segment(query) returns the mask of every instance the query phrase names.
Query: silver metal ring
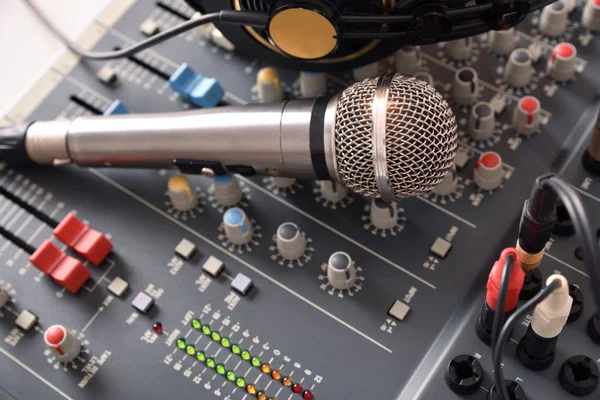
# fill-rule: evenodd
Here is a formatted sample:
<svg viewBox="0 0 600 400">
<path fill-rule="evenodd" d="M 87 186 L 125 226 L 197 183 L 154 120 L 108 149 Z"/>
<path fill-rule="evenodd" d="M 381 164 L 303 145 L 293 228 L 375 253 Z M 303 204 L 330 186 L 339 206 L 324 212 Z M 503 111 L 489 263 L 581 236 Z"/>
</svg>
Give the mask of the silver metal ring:
<svg viewBox="0 0 600 400">
<path fill-rule="evenodd" d="M 376 185 L 381 198 L 385 201 L 390 202 L 394 200 L 393 192 L 388 173 L 388 169 L 386 153 L 387 108 L 390 88 L 394 73 L 387 73 L 379 78 L 375 91 L 372 112 L 372 134 L 373 148 L 372 152 Z"/>
</svg>

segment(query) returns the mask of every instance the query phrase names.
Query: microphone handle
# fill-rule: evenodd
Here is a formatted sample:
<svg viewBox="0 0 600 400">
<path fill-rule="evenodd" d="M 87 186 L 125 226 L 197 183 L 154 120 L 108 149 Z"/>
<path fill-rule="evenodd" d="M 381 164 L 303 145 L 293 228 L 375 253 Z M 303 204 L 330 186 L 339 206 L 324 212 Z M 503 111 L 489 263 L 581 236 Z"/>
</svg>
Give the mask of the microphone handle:
<svg viewBox="0 0 600 400">
<path fill-rule="evenodd" d="M 241 166 L 252 167 L 257 174 L 295 177 L 309 179 L 330 179 L 335 169 L 332 151 L 333 129 L 335 121 L 335 99 L 320 98 L 314 99 L 295 100 L 272 104 L 254 104 L 213 108 L 171 113 L 118 115 L 106 117 L 82 117 L 69 121 L 34 122 L 29 128 L 25 140 L 25 146 L 29 157 L 34 163 L 59 165 L 73 163 L 83 166 L 96 167 L 172 168 L 175 159 L 219 163 L 225 168 L 229 166 Z"/>
</svg>

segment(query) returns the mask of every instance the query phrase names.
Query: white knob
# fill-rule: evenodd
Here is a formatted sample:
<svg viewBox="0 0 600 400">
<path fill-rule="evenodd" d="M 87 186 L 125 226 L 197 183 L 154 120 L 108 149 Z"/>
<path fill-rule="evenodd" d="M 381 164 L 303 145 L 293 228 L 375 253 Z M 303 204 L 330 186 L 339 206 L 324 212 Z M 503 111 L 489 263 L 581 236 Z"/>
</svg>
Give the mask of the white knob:
<svg viewBox="0 0 600 400">
<path fill-rule="evenodd" d="M 442 196 L 447 196 L 455 192 L 457 185 L 457 177 L 456 168 L 454 164 L 453 164 L 451 169 L 449 170 L 447 174 L 439 184 L 434 187 L 432 191 L 436 194 Z"/>
<path fill-rule="evenodd" d="M 349 289 L 354 285 L 356 278 L 356 269 L 354 263 L 348 254 L 340 251 L 341 252 L 336 252 L 331 255 L 328 261 L 327 268 L 327 275 L 328 281 L 333 288 L 341 290 Z"/>
<path fill-rule="evenodd" d="M 81 342 L 70 332 L 61 325 L 53 325 L 46 330 L 44 334 L 44 339 L 46 344 L 54 355 L 55 355 L 60 362 L 67 363 L 73 361 L 79 354 L 81 350 Z"/>
<path fill-rule="evenodd" d="M 582 21 L 583 25 L 593 32 L 600 32 L 600 0 L 588 0 L 584 9 L 582 16 Z"/>
<path fill-rule="evenodd" d="M 273 68 L 267 67 L 259 70 L 257 74 L 257 82 L 256 82 L 259 101 L 262 103 L 274 103 L 283 100 L 284 94 L 277 72 Z"/>
<path fill-rule="evenodd" d="M 352 70 L 353 77 L 355 81 L 361 81 L 365 79 L 375 77 L 379 75 L 379 62 L 373 62 L 375 63 L 368 64 L 364 66 L 356 68 Z"/>
<path fill-rule="evenodd" d="M 168 196 L 174 208 L 179 211 L 188 211 L 196 207 L 198 203 L 198 199 L 196 191 L 190 184 L 187 178 L 181 175 L 177 175 L 170 178 L 168 182 Z"/>
<path fill-rule="evenodd" d="M 512 124 L 514 128 L 519 134 L 526 135 L 530 135 L 537 130 L 541 116 L 541 105 L 538 99 L 532 96 L 526 96 L 521 98 L 514 110 Z"/>
<path fill-rule="evenodd" d="M 561 0 L 558 1 L 543 8 L 540 19 L 540 30 L 545 36 L 556 37 L 562 35 L 565 31 L 569 18 L 569 10 L 565 3 Z"/>
<path fill-rule="evenodd" d="M 408 46 L 408 45 L 399 49 L 396 53 L 396 72 L 402 75 L 409 76 L 413 76 L 420 70 L 421 66 L 421 52 L 419 46 Z"/>
<path fill-rule="evenodd" d="M 502 167 L 502 160 L 499 154 L 494 152 L 487 152 L 482 154 L 478 161 L 474 171 L 474 181 L 482 190 L 493 190 L 499 187 L 502 183 L 504 175 L 504 171 Z"/>
<path fill-rule="evenodd" d="M 377 198 L 372 200 L 370 210 L 370 216 L 371 222 L 376 228 L 385 230 L 393 228 L 397 224 L 399 215 L 398 214 L 398 209 L 397 202 L 388 203 L 381 199 Z"/>
<path fill-rule="evenodd" d="M 481 101 L 476 104 L 472 109 L 469 121 L 469 132 L 472 138 L 476 140 L 485 140 L 490 138 L 493 136 L 495 127 L 495 113 L 490 103 Z"/>
<path fill-rule="evenodd" d="M 274 185 L 278 188 L 283 189 L 289 188 L 289 187 L 293 186 L 297 179 L 293 178 L 281 177 L 271 177 L 271 180 Z"/>
<path fill-rule="evenodd" d="M 223 175 L 214 177 L 214 185 L 215 197 L 221 206 L 230 207 L 236 205 L 240 201 L 242 197 L 242 192 L 238 181 L 236 177 L 230 174 Z"/>
<path fill-rule="evenodd" d="M 325 73 L 311 72 L 302 71 L 299 76 L 300 92 L 302 97 L 307 98 L 311 98 L 321 96 L 326 94 L 327 90 L 327 78 Z"/>
<path fill-rule="evenodd" d="M 224 213 L 223 220 L 225 233 L 229 241 L 230 242 L 236 245 L 243 245 L 248 243 L 252 240 L 253 234 L 253 227 L 251 222 L 248 218 L 244 211 L 239 208 L 230 208 Z"/>
<path fill-rule="evenodd" d="M 346 196 L 348 192 L 348 189 L 336 182 L 330 181 L 320 181 L 319 183 L 321 190 L 322 195 L 325 199 L 334 203 L 338 203 L 342 201 Z"/>
<path fill-rule="evenodd" d="M 446 42 L 445 52 L 452 60 L 461 61 L 468 59 L 470 57 L 473 43 L 471 37 L 466 37 L 468 38 L 463 38 Z"/>
<path fill-rule="evenodd" d="M 6 289 L 1 286 L 0 287 L 0 308 L 1 308 L 7 303 L 9 299 L 9 295 Z"/>
<path fill-rule="evenodd" d="M 277 247 L 280 254 L 285 260 L 295 260 L 299 258 L 304 254 L 306 247 L 306 239 L 296 224 L 287 222 L 279 226 L 276 237 Z"/>
<path fill-rule="evenodd" d="M 415 78 L 427 83 L 428 84 L 431 86 L 433 86 L 433 79 L 432 75 L 426 72 L 420 71 L 421 72 L 417 72 L 414 76 Z"/>
<path fill-rule="evenodd" d="M 576 48 L 570 43 L 560 43 L 554 48 L 548 61 L 547 67 L 548 73 L 551 78 L 559 82 L 563 82 L 569 80 L 574 76 L 575 72 L 577 52 Z"/>
<path fill-rule="evenodd" d="M 465 67 L 456 71 L 452 87 L 452 94 L 456 103 L 460 105 L 470 105 L 474 103 L 477 97 L 478 91 L 478 74 L 473 68 Z"/>
<path fill-rule="evenodd" d="M 528 84 L 534 74 L 534 70 L 531 53 L 527 49 L 519 48 L 512 51 L 507 62 L 505 69 L 505 79 L 512 87 L 522 87 Z"/>
<path fill-rule="evenodd" d="M 500 31 L 490 31 L 489 44 L 491 51 L 497 54 L 502 55 L 509 55 L 515 47 L 517 39 L 517 32 L 515 28 L 509 28 L 511 29 Z"/>
</svg>

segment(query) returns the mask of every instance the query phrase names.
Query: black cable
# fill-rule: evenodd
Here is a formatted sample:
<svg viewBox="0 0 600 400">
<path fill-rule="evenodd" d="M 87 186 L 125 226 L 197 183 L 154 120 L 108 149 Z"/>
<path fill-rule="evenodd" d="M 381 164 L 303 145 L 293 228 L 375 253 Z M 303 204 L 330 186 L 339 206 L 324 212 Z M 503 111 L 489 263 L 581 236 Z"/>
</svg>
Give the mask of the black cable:
<svg viewBox="0 0 600 400">
<path fill-rule="evenodd" d="M 494 314 L 492 329 L 492 338 L 491 345 L 493 349 L 496 344 L 497 340 L 504 321 L 506 300 L 511 276 L 514 265 L 514 256 L 510 253 L 505 259 L 503 269 L 496 307 Z"/>
<path fill-rule="evenodd" d="M 492 348 L 493 368 L 493 373 L 494 385 L 501 400 L 510 400 L 507 390 L 504 384 L 504 378 L 501 366 L 504 347 L 516 321 L 522 318 L 538 304 L 548 297 L 553 291 L 560 287 L 560 280 L 553 280 L 551 283 L 523 305 L 507 320 L 501 330 L 494 347 Z"/>
</svg>

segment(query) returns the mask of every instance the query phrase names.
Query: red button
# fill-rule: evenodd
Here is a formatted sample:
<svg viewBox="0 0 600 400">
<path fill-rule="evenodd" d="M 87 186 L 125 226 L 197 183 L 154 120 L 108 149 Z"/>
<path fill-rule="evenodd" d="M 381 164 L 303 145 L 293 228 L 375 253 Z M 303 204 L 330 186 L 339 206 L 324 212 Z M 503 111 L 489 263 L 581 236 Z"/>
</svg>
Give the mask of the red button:
<svg viewBox="0 0 600 400">
<path fill-rule="evenodd" d="M 64 336 L 65 336 L 64 330 L 61 326 L 56 325 L 52 326 L 46 330 L 45 335 L 46 342 L 52 345 L 58 345 L 64 340 Z"/>
<path fill-rule="evenodd" d="M 50 276 L 60 285 L 70 292 L 75 294 L 83 285 L 91 275 L 91 272 L 78 260 L 72 257 L 68 256 L 63 259 L 63 260 L 54 270 Z"/>
<path fill-rule="evenodd" d="M 61 242 L 65 243 L 68 247 L 73 247 L 79 238 L 90 228 L 80 220 L 73 214 L 69 213 L 60 223 L 53 231 L 54 236 L 56 236 Z"/>
<path fill-rule="evenodd" d="M 30 256 L 29 261 L 36 267 L 46 274 L 49 274 L 56 266 L 66 255 L 66 254 L 56 247 L 53 243 L 46 239 L 39 248 Z"/>
<path fill-rule="evenodd" d="M 106 257 L 109 254 L 113 247 L 112 243 L 102 234 L 90 228 L 78 241 L 74 247 L 74 250 L 97 267 Z"/>
<path fill-rule="evenodd" d="M 483 157 L 478 161 L 478 166 L 481 164 L 488 168 L 494 168 L 498 166 L 500 162 L 499 158 L 496 154 L 488 152 L 489 153 L 484 153 Z"/>
</svg>

